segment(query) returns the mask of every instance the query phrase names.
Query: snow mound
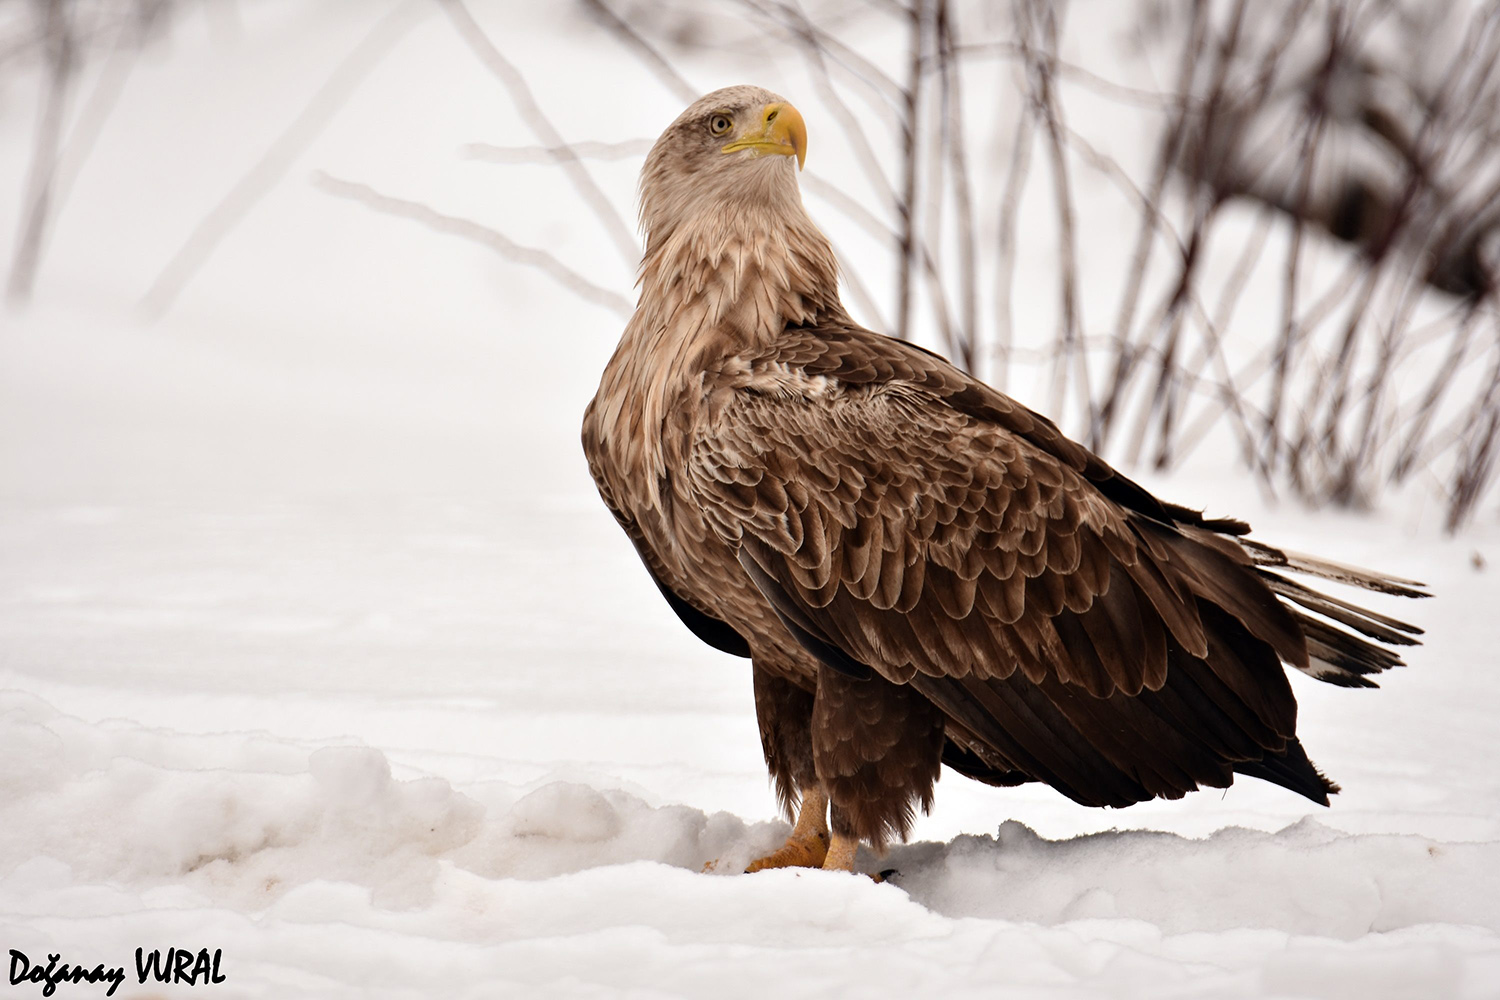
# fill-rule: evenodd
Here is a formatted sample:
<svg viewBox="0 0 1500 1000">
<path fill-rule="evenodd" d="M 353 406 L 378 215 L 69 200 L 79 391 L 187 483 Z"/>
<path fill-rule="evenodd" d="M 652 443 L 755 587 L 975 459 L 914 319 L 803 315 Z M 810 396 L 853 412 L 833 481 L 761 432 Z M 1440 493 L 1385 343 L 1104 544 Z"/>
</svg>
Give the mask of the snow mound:
<svg viewBox="0 0 1500 1000">
<path fill-rule="evenodd" d="M 1057 841 L 1043 839 L 1019 822 L 1005 822 L 995 837 L 962 836 L 947 844 L 916 844 L 894 850 L 887 861 L 903 872 L 899 884 L 918 900 L 940 913 L 1047 924 L 1094 918 L 1125 918 L 1148 921 L 1171 933 L 1238 928 L 1263 928 L 1348 939 L 1371 933 L 1431 923 L 1467 923 L 1500 931 L 1500 843 L 1441 843 L 1413 835 L 1350 835 L 1306 819 L 1273 833 L 1229 827 L 1201 840 L 1151 831 L 1114 831 Z"/>
<path fill-rule="evenodd" d="M 0 693 L 0 757 L 25 764 L 4 776 L 5 807 L 0 808 L 0 858 L 46 857 L 66 865 L 74 879 L 150 884 L 182 881 L 234 906 L 262 906 L 292 886 L 317 878 L 351 881 L 371 888 L 382 902 L 394 905 L 419 903 L 429 894 L 439 855 L 474 838 L 485 810 L 438 778 L 396 781 L 383 754 L 364 747 L 329 747 L 309 752 L 281 742 L 238 735 L 195 737 L 153 732 L 122 721 L 93 726 L 55 712 L 40 699 L 16 692 Z"/>
<path fill-rule="evenodd" d="M 439 777 L 396 777 L 384 753 L 358 745 L 308 748 L 263 734 L 189 735 L 116 721 L 91 724 L 58 712 L 36 695 L 0 692 L 0 752 L 8 761 L 0 804 L 0 931 L 26 954 L 127 955 L 152 941 L 223 948 L 238 996 L 291 992 L 375 996 L 607 995 L 870 996 L 929 991 L 978 996 L 1004 982 L 1025 995 L 1121 996 L 1162 987 L 1213 996 L 1481 996 L 1500 964 L 1500 843 L 1446 843 L 1415 835 L 1350 835 L 1306 819 L 1275 833 L 1231 828 L 1201 839 L 1144 831 L 1116 831 L 1052 841 L 1009 821 L 995 835 L 907 845 L 861 865 L 899 869 L 894 885 L 805 869 L 738 875 L 748 861 L 778 844 L 788 828 L 675 805 L 656 807 L 627 792 L 553 780 L 526 787 L 485 780 L 458 788 Z"/>
<path fill-rule="evenodd" d="M 487 878 L 542 879 L 598 866 L 648 860 L 696 870 L 719 858 L 739 868 L 780 842 L 786 824 L 749 824 L 723 813 L 712 816 L 683 806 L 654 808 L 635 795 L 554 780 L 529 790 L 489 781 L 463 793 L 436 777 L 395 778 L 385 754 L 363 746 L 332 746 L 312 750 L 256 733 L 197 736 L 154 731 L 120 720 L 93 725 L 60 713 L 35 695 L 0 691 L 0 757 L 17 763 L 0 777 L 0 859 L 45 858 L 0 870 L 0 874 L 43 883 L 104 881 L 143 885 L 186 884 L 219 904 L 252 909 L 267 906 L 296 887 L 315 882 L 345 882 L 369 889 L 376 906 L 402 908 L 430 904 L 442 859 Z"/>
</svg>

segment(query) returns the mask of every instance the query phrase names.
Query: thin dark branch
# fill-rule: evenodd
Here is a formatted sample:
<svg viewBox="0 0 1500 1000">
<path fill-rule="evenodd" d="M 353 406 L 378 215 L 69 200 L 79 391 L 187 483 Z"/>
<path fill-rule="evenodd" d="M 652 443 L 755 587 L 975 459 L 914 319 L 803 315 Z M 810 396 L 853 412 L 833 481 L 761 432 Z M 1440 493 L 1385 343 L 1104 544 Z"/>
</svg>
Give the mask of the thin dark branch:
<svg viewBox="0 0 1500 1000">
<path fill-rule="evenodd" d="M 908 35 L 909 54 L 908 75 L 904 92 L 904 106 L 901 124 L 902 138 L 901 154 L 902 184 L 900 193 L 894 202 L 898 218 L 898 232 L 896 337 L 904 340 L 910 337 L 912 312 L 912 271 L 916 253 L 916 185 L 918 165 L 917 146 L 921 124 L 920 117 L 923 50 L 924 45 L 927 0 L 915 0 L 909 16 Z"/>
<path fill-rule="evenodd" d="M 584 5 L 601 23 L 609 31 L 622 41 L 659 80 L 676 94 L 678 98 L 689 104 L 701 95 L 659 52 L 602 0 L 583 0 Z"/>
<path fill-rule="evenodd" d="M 1060 80 L 1076 83 L 1082 87 L 1120 102 L 1152 110 L 1171 110 L 1177 106 L 1181 95 L 1135 87 L 1107 79 L 1080 65 L 1057 58 L 1054 62 L 1056 76 Z M 956 56 L 966 58 L 993 56 L 1024 62 L 1024 47 L 1016 42 L 983 42 L 955 45 L 953 51 Z M 1190 107 L 1197 102 L 1192 100 Z"/>
<path fill-rule="evenodd" d="M 1096 450 L 1103 448 L 1111 431 L 1117 410 L 1123 400 L 1135 361 L 1131 334 L 1157 231 L 1156 220 L 1170 170 L 1178 158 L 1187 132 L 1187 121 L 1198 63 L 1204 50 L 1208 21 L 1206 0 L 1194 0 L 1191 28 L 1184 43 L 1175 92 L 1178 96 L 1177 105 L 1158 151 L 1151 182 L 1142 205 L 1142 212 L 1124 294 L 1114 328 L 1115 342 L 1113 372 L 1095 422 L 1090 429 L 1090 446 Z"/>
<path fill-rule="evenodd" d="M 27 180 L 23 214 L 7 284 L 7 299 L 17 303 L 30 299 L 48 223 L 51 217 L 55 178 L 68 92 L 75 68 L 76 46 L 67 3 L 63 0 L 48 0 L 44 15 L 43 30 L 46 46 L 48 69 L 43 85 L 41 102 Z"/>
<path fill-rule="evenodd" d="M 525 78 L 505 56 L 477 22 L 461 0 L 438 0 L 463 40 L 480 61 L 504 86 L 521 117 L 545 147 L 561 151 L 558 162 L 580 196 L 596 216 L 628 267 L 634 269 L 640 258 L 640 249 L 633 231 L 594 180 L 583 163 L 542 110 Z"/>
<path fill-rule="evenodd" d="M 1405 440 L 1398 453 L 1392 473 L 1397 482 L 1401 481 L 1424 451 L 1428 432 L 1443 396 L 1450 387 L 1464 359 L 1481 311 L 1471 309 L 1451 339 L 1448 353 L 1427 388 L 1413 418 Z"/>
<path fill-rule="evenodd" d="M 1291 240 L 1283 285 L 1282 316 L 1280 339 L 1276 354 L 1267 421 L 1264 433 L 1264 466 L 1274 469 L 1278 463 L 1281 440 L 1279 425 L 1289 372 L 1297 341 L 1296 308 L 1308 204 L 1315 163 L 1318 157 L 1325 121 L 1323 114 L 1318 114 L 1310 121 L 1304 122 L 1300 154 L 1297 161 L 1297 176 Z M 1326 104 L 1328 86 L 1340 53 L 1340 36 L 1336 27 L 1331 29 L 1327 54 L 1314 88 L 1312 105 L 1316 108 Z"/>
<path fill-rule="evenodd" d="M 864 124 L 852 111 L 834 85 L 819 32 L 804 18 L 791 25 L 784 25 L 795 40 L 802 44 L 806 53 L 811 57 L 814 71 L 810 79 L 829 110 L 839 122 L 840 127 L 855 153 L 858 164 L 873 188 L 877 199 L 893 204 L 897 196 L 890 180 L 885 173 L 882 157 L 876 153 Z"/>
<path fill-rule="evenodd" d="M 325 193 L 361 203 L 382 213 L 418 222 L 435 231 L 465 238 L 493 250 L 514 263 L 538 269 L 581 297 L 612 310 L 623 318 L 628 318 L 633 310 L 632 303 L 624 296 L 595 284 L 545 250 L 518 244 L 499 232 L 469 220 L 447 215 L 420 203 L 385 195 L 364 184 L 340 179 L 320 172 L 314 175 L 313 184 Z"/>
<path fill-rule="evenodd" d="M 996 329 L 994 351 L 996 366 L 996 383 L 1001 389 L 1006 389 L 1009 373 L 1009 361 L 1014 342 L 1012 303 L 1020 202 L 1029 173 L 1034 118 L 1024 108 L 1019 115 L 1011 144 L 1011 154 L 999 211 L 996 271 Z"/>
<path fill-rule="evenodd" d="M 59 212 L 118 102 L 126 82 L 139 60 L 142 42 L 139 26 L 133 21 L 124 19 L 119 26 L 110 52 L 89 95 L 69 132 L 59 158 L 54 185 L 54 215 Z M 165 0 L 155 0 L 154 9 L 164 6 Z"/>
<path fill-rule="evenodd" d="M 820 58 L 831 59 L 861 81 L 887 105 L 886 110 L 895 110 L 902 104 L 904 89 L 889 73 L 813 21 L 797 2 L 769 2 L 762 0 L 740 0 L 741 4 L 788 31 L 807 47 L 818 50 Z M 904 23 L 911 12 L 904 6 L 892 4 L 890 12 Z"/>
<path fill-rule="evenodd" d="M 1344 407 L 1349 397 L 1352 358 L 1365 325 L 1363 320 L 1381 280 L 1391 263 L 1391 254 L 1401 234 L 1411 221 L 1424 185 L 1424 178 L 1431 175 L 1430 152 L 1442 141 L 1439 126 L 1446 107 L 1456 99 L 1458 85 L 1468 60 L 1455 59 L 1442 81 L 1413 142 L 1412 155 L 1408 157 L 1405 184 L 1380 231 L 1367 247 L 1369 277 L 1352 315 L 1346 322 L 1338 356 L 1330 370 L 1331 377 L 1323 380 L 1318 396 L 1331 400 L 1324 410 L 1323 427 L 1316 440 L 1317 452 L 1333 463 L 1339 453 Z M 1301 441 L 1312 444 L 1310 425 L 1300 437 Z M 1345 484 L 1336 482 L 1333 487 L 1343 495 Z M 1471 36 L 1467 43 L 1473 45 L 1477 41 Z"/>
<path fill-rule="evenodd" d="M 1060 323 L 1053 366 L 1052 411 L 1060 414 L 1063 409 L 1069 364 L 1077 364 L 1076 385 L 1090 427 L 1095 421 L 1094 401 L 1088 371 L 1086 353 L 1079 348 L 1081 320 L 1078 290 L 1075 222 L 1069 170 L 1063 140 L 1062 110 L 1054 92 L 1052 59 L 1058 49 L 1058 30 L 1055 7 L 1051 4 L 1033 2 L 1026 5 L 1026 23 L 1021 35 L 1027 58 L 1029 89 L 1033 106 L 1043 125 L 1052 172 L 1052 185 L 1059 230 L 1059 277 Z M 1042 45 L 1039 52 L 1032 42 L 1033 31 L 1039 34 Z"/>
<path fill-rule="evenodd" d="M 974 207 L 969 174 L 962 105 L 962 80 L 957 61 L 954 57 L 955 40 L 949 0 L 938 0 L 936 30 L 943 97 L 946 111 L 944 122 L 949 168 L 952 173 L 957 227 L 960 315 L 958 334 L 961 344 L 961 361 L 966 370 L 974 371 L 977 359 L 975 345 L 978 335 L 977 242 L 974 227 Z"/>
<path fill-rule="evenodd" d="M 1500 459 L 1500 352 L 1497 352 L 1496 361 L 1488 373 L 1484 389 L 1463 421 L 1462 443 L 1446 526 L 1450 533 L 1455 531 L 1469 519 L 1482 496 L 1494 480 Z"/>
</svg>

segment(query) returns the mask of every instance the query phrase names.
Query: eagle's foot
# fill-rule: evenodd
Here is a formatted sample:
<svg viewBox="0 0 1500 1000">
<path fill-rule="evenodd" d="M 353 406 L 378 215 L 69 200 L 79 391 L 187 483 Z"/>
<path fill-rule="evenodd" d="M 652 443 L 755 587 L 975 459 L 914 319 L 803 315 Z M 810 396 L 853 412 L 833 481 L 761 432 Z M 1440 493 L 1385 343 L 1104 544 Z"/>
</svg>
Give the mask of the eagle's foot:
<svg viewBox="0 0 1500 1000">
<path fill-rule="evenodd" d="M 835 870 L 855 873 L 854 863 L 860 841 L 855 837 L 845 837 L 835 834 L 822 866 L 823 870 Z M 879 883 L 887 882 L 900 875 L 899 869 L 889 868 L 876 873 L 869 873 L 868 877 L 873 881 Z"/>
<path fill-rule="evenodd" d="M 828 799 L 819 787 L 804 790 L 795 826 L 782 848 L 751 863 L 744 871 L 750 873 L 771 868 L 794 867 L 823 867 L 829 849 L 830 837 L 827 819 Z"/>
<path fill-rule="evenodd" d="M 819 867 L 824 865 L 829 846 L 829 838 L 827 833 L 816 833 L 800 838 L 794 833 L 782 847 L 771 854 L 754 861 L 744 870 L 749 873 L 772 868 L 795 867 Z"/>
<path fill-rule="evenodd" d="M 836 870 L 854 873 L 854 864 L 859 842 L 858 838 L 834 834 L 825 858 L 821 867 L 825 870 Z"/>
</svg>

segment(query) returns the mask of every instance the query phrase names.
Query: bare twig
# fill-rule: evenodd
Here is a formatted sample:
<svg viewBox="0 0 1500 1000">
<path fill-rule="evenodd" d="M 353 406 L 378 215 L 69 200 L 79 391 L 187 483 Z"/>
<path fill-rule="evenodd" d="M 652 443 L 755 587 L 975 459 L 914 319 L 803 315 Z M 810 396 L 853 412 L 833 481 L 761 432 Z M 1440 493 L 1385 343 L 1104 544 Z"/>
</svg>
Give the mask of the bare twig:
<svg viewBox="0 0 1500 1000">
<path fill-rule="evenodd" d="M 902 140 L 901 152 L 902 184 L 900 193 L 895 202 L 895 209 L 898 217 L 897 300 L 895 337 L 909 340 L 912 317 L 912 271 L 916 253 L 916 215 L 917 145 L 921 124 L 920 120 L 922 73 L 929 0 L 914 0 L 909 15 L 908 35 L 909 55 L 901 128 Z"/>
<path fill-rule="evenodd" d="M 51 215 L 56 170 L 68 92 L 75 66 L 75 45 L 68 3 L 63 0 L 47 0 L 43 25 L 48 64 L 26 186 L 25 208 L 7 283 L 7 298 L 13 302 L 22 302 L 30 297 L 40 259 L 46 229 Z"/>
<path fill-rule="evenodd" d="M 171 307 L 177 296 L 232 230 L 282 177 L 308 145 L 316 138 L 374 68 L 425 14 L 422 0 L 401 0 L 379 19 L 371 30 L 360 40 L 272 145 L 201 221 L 161 271 L 142 300 L 149 316 L 159 317 Z"/>
<path fill-rule="evenodd" d="M 600 222 L 627 266 L 633 269 L 640 260 L 640 249 L 634 233 L 593 179 L 585 166 L 540 107 L 524 77 L 506 57 L 484 31 L 461 0 L 439 0 L 441 7 L 449 17 L 460 36 L 482 63 L 505 87 L 522 118 L 544 146 L 561 151 L 558 161 L 570 181 Z"/>
<path fill-rule="evenodd" d="M 548 251 L 515 243 L 502 233 L 468 220 L 444 214 L 420 203 L 385 195 L 362 183 L 347 181 L 319 172 L 313 176 L 315 186 L 328 194 L 358 202 L 383 213 L 418 222 L 433 230 L 461 237 L 485 246 L 515 263 L 538 269 L 581 297 L 612 310 L 627 319 L 634 307 L 624 296 L 597 285 L 566 265 Z"/>
<path fill-rule="evenodd" d="M 1468 520 L 1489 485 L 1494 481 L 1497 465 L 1500 461 L 1500 352 L 1497 352 L 1496 362 L 1489 372 L 1483 392 L 1463 421 L 1464 431 L 1446 526 L 1451 533 Z"/>
<path fill-rule="evenodd" d="M 1076 83 L 1094 92 L 1121 102 L 1152 110 L 1171 110 L 1178 102 L 1180 95 L 1135 87 L 1110 80 L 1084 67 L 1057 57 L 1052 61 L 1057 78 Z M 1025 54 L 1023 46 L 1015 42 L 986 42 L 954 45 L 952 53 L 961 58 L 969 58 L 993 56 L 1024 62 Z"/>
<path fill-rule="evenodd" d="M 1482 312 L 1476 309 L 1470 310 L 1453 336 L 1446 357 L 1429 384 L 1412 420 L 1404 442 L 1399 449 L 1392 472 L 1393 477 L 1398 483 L 1406 476 L 1425 449 L 1428 431 L 1437 413 L 1440 400 L 1450 387 L 1465 357 L 1471 337 Z"/>
<path fill-rule="evenodd" d="M 60 211 L 76 179 L 113 111 L 141 52 L 141 26 L 132 20 L 126 19 L 120 22 L 110 52 L 87 99 L 78 114 L 61 152 L 54 181 L 54 214 Z M 146 17 L 154 17 L 165 5 L 166 0 L 154 0 L 145 11 Z"/>
<path fill-rule="evenodd" d="M 549 163 L 566 160 L 571 157 L 605 160 L 617 160 L 643 157 L 651 150 L 652 140 L 637 139 L 614 142 L 580 141 L 564 147 L 532 146 L 498 146 L 485 143 L 470 143 L 461 148 L 461 152 L 466 158 L 504 164 Z"/>
<path fill-rule="evenodd" d="M 1368 247 L 1370 277 L 1345 328 L 1338 356 L 1324 385 L 1331 381 L 1330 404 L 1325 408 L 1322 430 L 1318 437 L 1319 451 L 1333 461 L 1339 450 L 1343 409 L 1349 395 L 1351 363 L 1364 317 L 1390 261 L 1389 255 L 1404 227 L 1409 223 L 1426 176 L 1430 175 L 1429 149 L 1436 139 L 1436 128 L 1445 107 L 1455 96 L 1455 91 L 1469 60 L 1460 58 L 1453 62 L 1443 80 L 1413 143 L 1412 156 L 1408 159 L 1406 183 L 1380 232 Z M 1335 499 L 1348 497 L 1347 478 L 1339 477 L 1333 484 Z M 1309 441 L 1310 428 L 1302 436 L 1303 441 Z"/>
<path fill-rule="evenodd" d="M 835 85 L 828 64 L 831 57 L 824 45 L 826 36 L 804 15 L 784 5 L 773 9 L 782 16 L 778 20 L 763 6 L 746 0 L 748 5 L 783 27 L 811 59 L 814 72 L 810 79 L 830 113 L 838 120 L 841 130 L 855 153 L 859 166 L 874 190 L 877 199 L 889 204 L 895 202 L 897 195 L 890 178 L 886 175 L 882 157 L 878 155 L 868 133 L 867 124 L 851 110 Z"/>
<path fill-rule="evenodd" d="M 1016 233 L 1019 217 L 1019 208 L 1029 172 L 1034 118 L 1024 109 L 1018 118 L 1010 148 L 1011 154 L 999 211 L 996 274 L 996 328 L 993 354 L 996 366 L 996 382 L 1003 390 L 1008 382 L 1010 358 L 1014 343 L 1012 303 L 1016 249 Z"/>
<path fill-rule="evenodd" d="M 668 61 L 603 0 L 583 0 L 584 6 L 597 17 L 603 26 L 622 41 L 659 80 L 675 93 L 678 98 L 690 104 L 701 94 Z"/>
<path fill-rule="evenodd" d="M 742 5 L 789 32 L 806 47 L 817 51 L 819 60 L 831 59 L 863 83 L 874 94 L 890 108 L 897 108 L 903 101 L 904 87 L 873 61 L 869 59 L 812 20 L 797 0 L 782 3 L 775 0 L 738 0 Z M 891 4 L 888 12 L 904 24 L 909 15 L 909 9 L 899 4 Z"/>
<path fill-rule="evenodd" d="M 1079 349 L 1081 319 L 1077 287 L 1077 263 L 1075 224 L 1069 172 L 1063 141 L 1062 110 L 1054 95 L 1052 58 L 1058 50 L 1058 29 L 1055 5 L 1031 3 L 1026 7 L 1028 24 L 1022 34 L 1035 108 L 1043 123 L 1052 171 L 1052 184 L 1059 229 L 1059 290 L 1061 319 L 1053 375 L 1052 410 L 1061 413 L 1064 404 L 1069 362 L 1077 364 L 1076 387 L 1090 427 L 1095 423 L 1095 406 L 1085 352 Z M 1031 48 L 1030 34 L 1038 30 L 1044 45 L 1039 55 Z"/>
<path fill-rule="evenodd" d="M 1275 469 L 1278 460 L 1281 440 L 1279 423 L 1297 337 L 1296 309 L 1307 208 L 1314 169 L 1325 124 L 1324 116 L 1318 112 L 1311 121 L 1304 122 L 1300 154 L 1298 160 L 1295 201 L 1297 206 L 1292 222 L 1291 242 L 1283 286 L 1281 337 L 1276 356 L 1266 427 L 1264 433 L 1264 468 Z M 1317 110 L 1326 104 L 1329 82 L 1339 62 L 1343 43 L 1335 9 L 1335 22 L 1330 25 L 1327 54 L 1315 85 L 1312 107 Z"/>
<path fill-rule="evenodd" d="M 978 334 L 977 242 L 973 224 L 974 210 L 969 174 L 962 108 L 962 82 L 954 56 L 955 40 L 948 0 L 938 0 L 936 30 L 943 101 L 945 109 L 944 122 L 945 140 L 944 145 L 953 179 L 959 255 L 960 315 L 958 334 L 961 343 L 960 360 L 965 369 L 974 371 L 976 359 L 974 344 Z"/>
<path fill-rule="evenodd" d="M 1206 0 L 1194 0 L 1192 23 L 1183 47 L 1176 86 L 1177 105 L 1163 141 L 1159 148 L 1151 182 L 1147 189 L 1124 294 L 1114 330 L 1116 341 L 1112 373 L 1094 423 L 1090 428 L 1090 446 L 1102 451 L 1112 428 L 1117 409 L 1123 401 L 1135 361 L 1131 333 L 1157 230 L 1156 215 L 1172 165 L 1178 159 L 1185 135 L 1193 88 L 1192 83 L 1204 48 L 1208 23 Z"/>
</svg>

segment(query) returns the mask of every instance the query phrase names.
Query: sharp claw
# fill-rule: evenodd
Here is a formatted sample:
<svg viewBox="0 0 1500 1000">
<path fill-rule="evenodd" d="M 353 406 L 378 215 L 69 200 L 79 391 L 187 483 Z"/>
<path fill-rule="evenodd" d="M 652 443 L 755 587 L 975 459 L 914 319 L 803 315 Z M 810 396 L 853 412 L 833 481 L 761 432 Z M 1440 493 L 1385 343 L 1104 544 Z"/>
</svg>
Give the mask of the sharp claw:
<svg viewBox="0 0 1500 1000">
<path fill-rule="evenodd" d="M 823 862 L 827 852 L 827 841 L 825 835 L 816 835 L 809 838 L 789 838 L 782 848 L 768 856 L 753 861 L 744 872 L 748 874 L 772 868 L 791 867 L 819 867 Z"/>
</svg>

